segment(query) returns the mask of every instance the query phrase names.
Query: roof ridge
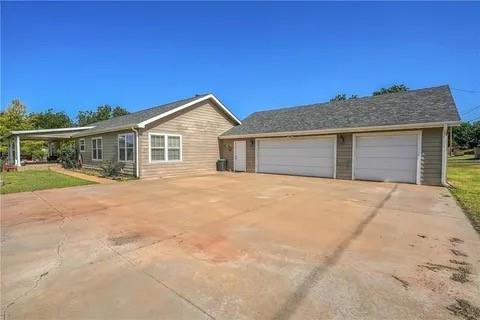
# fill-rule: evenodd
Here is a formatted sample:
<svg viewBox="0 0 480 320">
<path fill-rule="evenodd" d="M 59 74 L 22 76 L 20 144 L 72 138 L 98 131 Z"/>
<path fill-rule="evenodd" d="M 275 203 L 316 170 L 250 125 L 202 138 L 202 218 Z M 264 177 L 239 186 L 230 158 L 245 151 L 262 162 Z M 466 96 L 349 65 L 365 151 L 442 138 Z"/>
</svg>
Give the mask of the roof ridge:
<svg viewBox="0 0 480 320">
<path fill-rule="evenodd" d="M 371 99 L 376 99 L 380 97 L 399 95 L 399 94 L 414 93 L 421 91 L 425 91 L 447 87 L 449 90 L 449 85 L 441 85 L 439 86 L 409 90 L 405 91 L 388 93 L 383 94 L 374 96 L 374 95 L 355 98 L 345 100 L 335 101 L 321 102 L 306 104 L 304 104 L 293 106 L 280 107 L 278 108 L 258 111 L 251 114 L 250 116 L 256 114 L 272 112 L 276 112 L 286 110 L 291 110 L 295 109 L 313 107 L 317 107 L 322 105 L 337 104 L 345 104 L 350 102 L 362 100 L 363 101 Z"/>
</svg>

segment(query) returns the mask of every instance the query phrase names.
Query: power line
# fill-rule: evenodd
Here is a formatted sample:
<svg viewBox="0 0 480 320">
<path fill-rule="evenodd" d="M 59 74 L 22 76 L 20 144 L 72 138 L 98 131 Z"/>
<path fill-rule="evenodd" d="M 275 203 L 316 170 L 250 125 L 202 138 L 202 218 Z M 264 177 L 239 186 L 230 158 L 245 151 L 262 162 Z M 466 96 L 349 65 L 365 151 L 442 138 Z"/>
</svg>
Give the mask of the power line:
<svg viewBox="0 0 480 320">
<path fill-rule="evenodd" d="M 472 108 L 468 110 L 464 113 L 463 112 L 463 116 L 465 116 L 478 109 L 479 107 L 480 109 L 480 105 L 476 105 L 478 106 L 475 106 Z"/>
<path fill-rule="evenodd" d="M 467 93 L 480 93 L 480 91 L 473 90 L 469 90 L 454 88 L 450 88 L 453 90 L 459 91 Z"/>
</svg>

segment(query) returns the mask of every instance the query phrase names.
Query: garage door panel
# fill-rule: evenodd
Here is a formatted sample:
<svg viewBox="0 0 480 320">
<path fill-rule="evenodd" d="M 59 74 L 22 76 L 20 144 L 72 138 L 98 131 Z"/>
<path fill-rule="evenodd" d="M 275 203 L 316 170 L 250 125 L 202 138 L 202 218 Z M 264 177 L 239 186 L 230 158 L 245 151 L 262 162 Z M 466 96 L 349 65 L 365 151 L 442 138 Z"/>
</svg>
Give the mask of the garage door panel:
<svg viewBox="0 0 480 320">
<path fill-rule="evenodd" d="M 391 158 L 387 161 L 383 158 L 359 158 L 356 164 L 356 169 L 374 169 L 379 168 L 377 169 L 404 170 L 409 170 L 416 173 L 416 168 L 412 168 L 409 161 L 405 161 L 408 160 L 416 161 L 416 158 Z"/>
<path fill-rule="evenodd" d="M 262 158 L 262 167 L 269 165 L 277 165 L 288 166 L 286 165 L 295 166 L 312 166 L 325 167 L 332 168 L 333 164 L 333 160 L 330 158 L 314 157 L 316 158 L 300 158 L 298 156 L 294 157 L 270 158 Z"/>
<path fill-rule="evenodd" d="M 417 134 L 411 135 L 389 136 L 382 136 L 381 139 L 378 139 L 378 136 L 366 137 L 358 137 L 357 142 L 358 146 L 363 147 L 383 147 L 388 146 L 386 147 L 395 146 L 417 146 Z"/>
<path fill-rule="evenodd" d="M 367 178 L 363 178 L 363 180 L 383 181 L 388 182 L 414 182 L 416 179 L 416 172 L 409 171 L 397 170 L 393 171 L 389 169 L 384 170 L 376 168 L 377 169 L 356 169 L 359 170 L 355 172 L 356 177 L 358 176 L 360 180 L 363 177 L 369 177 Z"/>
<path fill-rule="evenodd" d="M 290 165 L 285 166 L 279 165 L 274 165 L 265 165 L 262 172 L 267 173 L 289 174 L 294 175 L 314 176 L 325 177 L 331 177 L 331 167 L 324 167 L 324 168 L 316 166 L 296 166 L 294 167 Z"/>
<path fill-rule="evenodd" d="M 405 157 L 412 157 L 416 158 L 417 154 L 417 146 L 416 145 L 412 146 L 407 146 L 383 147 L 379 146 L 375 147 L 358 147 L 357 153 L 359 157 L 371 158 L 380 157 L 388 158 Z"/>
<path fill-rule="evenodd" d="M 354 160 L 354 179 L 382 181 L 403 182 L 408 182 L 415 183 L 417 174 L 418 138 L 417 133 L 402 134 L 396 134 L 385 135 L 379 134 L 364 136 L 357 136 L 355 141 Z"/>
<path fill-rule="evenodd" d="M 324 138 L 299 138 L 259 140 L 257 148 L 257 172 L 299 175 L 329 177 L 333 177 L 334 165 L 334 149 L 335 139 L 331 137 Z"/>
<path fill-rule="evenodd" d="M 302 156 L 310 157 L 331 158 L 333 149 L 332 148 L 324 149 L 297 149 L 293 148 L 275 149 L 263 149 L 263 147 L 261 151 L 263 156 L 268 157 L 293 157 L 298 156 L 300 152 Z"/>
</svg>

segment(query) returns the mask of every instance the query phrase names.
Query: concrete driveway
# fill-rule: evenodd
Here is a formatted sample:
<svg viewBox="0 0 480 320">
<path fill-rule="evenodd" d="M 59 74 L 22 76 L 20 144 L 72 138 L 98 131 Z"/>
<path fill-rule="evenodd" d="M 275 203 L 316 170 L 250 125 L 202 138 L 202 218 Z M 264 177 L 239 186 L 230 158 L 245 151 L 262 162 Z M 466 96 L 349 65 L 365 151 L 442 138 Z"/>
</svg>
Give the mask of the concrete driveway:
<svg viewBox="0 0 480 320">
<path fill-rule="evenodd" d="M 480 283 L 479 279 L 480 243 L 479 237 L 446 189 L 436 187 L 281 176 L 227 173 L 209 176 L 88 186 L 2 196 L 2 314 L 8 319 L 354 319 L 450 319 L 468 305 L 480 306 Z"/>
</svg>

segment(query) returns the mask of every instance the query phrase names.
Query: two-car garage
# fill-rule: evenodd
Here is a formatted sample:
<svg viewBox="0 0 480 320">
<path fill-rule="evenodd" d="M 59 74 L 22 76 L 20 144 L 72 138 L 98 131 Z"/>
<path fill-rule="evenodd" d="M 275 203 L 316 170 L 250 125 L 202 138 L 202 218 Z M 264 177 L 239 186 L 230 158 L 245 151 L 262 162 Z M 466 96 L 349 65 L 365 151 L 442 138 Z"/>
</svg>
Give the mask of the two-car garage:
<svg viewBox="0 0 480 320">
<path fill-rule="evenodd" d="M 419 183 L 419 171 L 421 147 L 421 131 L 405 131 L 401 132 L 388 132 L 356 134 L 352 134 L 352 147 L 351 165 L 352 179 L 365 180 Z M 336 165 L 337 151 L 337 135 L 327 135 L 329 136 L 276 138 L 256 139 L 256 172 L 336 178 Z"/>
</svg>

